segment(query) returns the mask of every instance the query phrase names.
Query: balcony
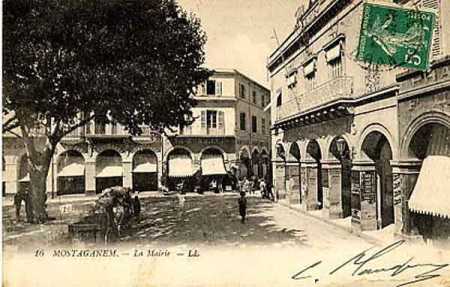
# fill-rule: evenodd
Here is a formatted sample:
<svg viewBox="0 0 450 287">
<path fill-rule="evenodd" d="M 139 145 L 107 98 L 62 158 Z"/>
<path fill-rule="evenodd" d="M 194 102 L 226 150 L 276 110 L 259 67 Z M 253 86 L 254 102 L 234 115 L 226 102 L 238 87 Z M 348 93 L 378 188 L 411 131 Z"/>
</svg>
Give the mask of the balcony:
<svg viewBox="0 0 450 287">
<path fill-rule="evenodd" d="M 322 84 L 319 86 L 306 93 L 301 104 L 301 111 L 305 111 L 324 104 L 343 98 L 350 98 L 353 93 L 353 77 L 338 77 Z"/>
<path fill-rule="evenodd" d="M 280 106 L 276 108 L 276 121 L 282 120 L 299 112 L 299 106 L 297 97 L 286 102 Z"/>
</svg>

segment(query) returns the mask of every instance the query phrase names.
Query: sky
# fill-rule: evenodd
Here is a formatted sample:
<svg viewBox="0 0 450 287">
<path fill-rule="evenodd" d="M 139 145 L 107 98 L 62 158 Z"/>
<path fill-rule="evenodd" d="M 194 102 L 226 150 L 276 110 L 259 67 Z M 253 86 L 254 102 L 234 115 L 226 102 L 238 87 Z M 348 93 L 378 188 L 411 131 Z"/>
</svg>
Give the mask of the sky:
<svg viewBox="0 0 450 287">
<path fill-rule="evenodd" d="M 277 42 L 274 30 L 280 43 L 292 32 L 295 22 L 295 13 L 302 0 L 178 0 L 179 5 L 189 12 L 193 13 L 201 20 L 202 26 L 208 38 L 205 49 L 207 66 L 212 69 L 217 68 L 229 68 L 236 69 L 265 86 L 269 88 L 266 66 L 268 56 L 277 48 Z"/>
</svg>

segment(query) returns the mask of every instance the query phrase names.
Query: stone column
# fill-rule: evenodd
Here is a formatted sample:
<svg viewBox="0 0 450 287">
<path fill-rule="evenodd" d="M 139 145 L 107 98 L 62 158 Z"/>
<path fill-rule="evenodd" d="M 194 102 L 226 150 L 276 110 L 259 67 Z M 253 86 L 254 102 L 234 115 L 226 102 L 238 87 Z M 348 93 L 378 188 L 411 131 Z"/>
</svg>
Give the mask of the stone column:
<svg viewBox="0 0 450 287">
<path fill-rule="evenodd" d="M 95 158 L 88 158 L 85 163 L 85 185 L 86 195 L 96 194 L 96 167 Z"/>
<path fill-rule="evenodd" d="M 123 174 L 123 187 L 131 188 L 133 187 L 132 176 L 132 162 L 131 160 L 127 160 L 122 162 Z"/>
<path fill-rule="evenodd" d="M 318 163 L 313 160 L 307 160 L 303 162 L 302 161 L 301 166 L 305 168 L 305 177 L 302 176 L 302 182 L 304 178 L 305 195 L 304 200 L 305 200 L 306 210 L 313 210 L 318 209 Z"/>
<path fill-rule="evenodd" d="M 324 195 L 325 210 L 328 214 L 329 218 L 335 219 L 338 218 L 342 218 L 343 211 L 342 206 L 342 168 L 341 163 L 337 160 L 323 160 L 322 163 L 322 169 L 327 172 L 324 172 L 324 176 L 328 176 L 327 186 L 326 184 L 323 185 Z M 325 180 L 323 177 L 323 183 Z"/>
<path fill-rule="evenodd" d="M 286 166 L 288 177 L 286 182 L 288 183 L 287 190 L 288 188 L 288 195 L 289 203 L 292 204 L 300 204 L 300 166 L 299 162 L 288 162 Z"/>
<path fill-rule="evenodd" d="M 377 177 L 375 169 L 375 163 L 372 161 L 354 161 L 352 171 L 352 217 L 351 221 L 353 230 L 361 231 L 372 230 L 376 230 L 378 226 L 377 213 Z"/>
<path fill-rule="evenodd" d="M 422 162 L 417 159 L 404 159 L 406 160 L 391 161 L 391 165 L 393 169 L 393 186 L 394 204 L 394 208 L 395 232 L 407 235 L 411 235 L 411 231 L 413 227 L 412 219 L 410 213 L 408 203 L 410 197 L 412 193 L 417 180 Z"/>
</svg>

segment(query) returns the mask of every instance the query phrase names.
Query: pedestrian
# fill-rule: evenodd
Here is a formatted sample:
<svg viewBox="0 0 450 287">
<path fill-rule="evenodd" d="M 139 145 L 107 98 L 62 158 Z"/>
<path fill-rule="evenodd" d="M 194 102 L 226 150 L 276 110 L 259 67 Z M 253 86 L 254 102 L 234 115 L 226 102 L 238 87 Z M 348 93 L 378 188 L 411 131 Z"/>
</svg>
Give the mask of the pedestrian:
<svg viewBox="0 0 450 287">
<path fill-rule="evenodd" d="M 266 178 L 266 182 L 267 196 L 271 201 L 274 201 L 273 186 L 271 182 L 268 178 Z"/>
<path fill-rule="evenodd" d="M 245 193 L 250 194 L 252 188 L 251 183 L 248 178 L 246 178 L 245 176 L 243 185 L 244 191 Z"/>
<path fill-rule="evenodd" d="M 139 221 L 140 217 L 141 209 L 141 204 L 138 196 L 137 194 L 134 198 L 133 202 L 133 206 L 134 216 L 135 216 L 137 221 Z"/>
<path fill-rule="evenodd" d="M 245 192 L 241 192 L 240 195 L 240 197 L 238 201 L 239 207 L 239 211 L 241 218 L 241 223 L 243 224 L 245 223 L 246 215 L 247 204 L 247 200 L 245 196 L 246 194 Z"/>
<path fill-rule="evenodd" d="M 25 206 L 27 203 L 27 199 L 28 195 L 26 190 L 24 189 L 20 189 L 14 196 L 14 202 L 16 213 L 16 220 L 19 222 L 23 221 L 21 219 L 20 210 L 21 212 L 22 201 L 25 202 Z"/>
<path fill-rule="evenodd" d="M 261 178 L 259 186 L 261 195 L 262 198 L 266 198 L 267 197 L 267 193 L 266 184 L 264 180 L 262 179 Z"/>
</svg>

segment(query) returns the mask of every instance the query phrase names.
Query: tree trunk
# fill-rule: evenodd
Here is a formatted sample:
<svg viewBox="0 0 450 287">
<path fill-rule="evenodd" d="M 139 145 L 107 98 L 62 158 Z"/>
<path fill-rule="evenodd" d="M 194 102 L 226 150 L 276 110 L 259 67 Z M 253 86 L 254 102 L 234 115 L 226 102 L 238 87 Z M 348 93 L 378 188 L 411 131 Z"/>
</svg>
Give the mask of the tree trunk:
<svg viewBox="0 0 450 287">
<path fill-rule="evenodd" d="M 44 166 L 42 170 L 36 170 L 30 169 L 30 177 L 31 193 L 29 197 L 30 203 L 32 208 L 31 209 L 32 214 L 26 215 L 32 218 L 32 223 L 43 223 L 48 220 L 48 215 L 46 209 L 46 202 L 47 198 L 46 187 L 46 183 L 48 172 L 48 168 L 47 170 Z"/>
</svg>

